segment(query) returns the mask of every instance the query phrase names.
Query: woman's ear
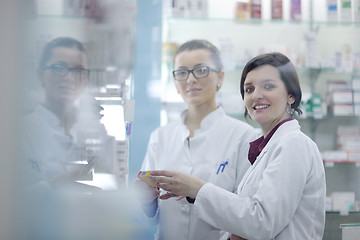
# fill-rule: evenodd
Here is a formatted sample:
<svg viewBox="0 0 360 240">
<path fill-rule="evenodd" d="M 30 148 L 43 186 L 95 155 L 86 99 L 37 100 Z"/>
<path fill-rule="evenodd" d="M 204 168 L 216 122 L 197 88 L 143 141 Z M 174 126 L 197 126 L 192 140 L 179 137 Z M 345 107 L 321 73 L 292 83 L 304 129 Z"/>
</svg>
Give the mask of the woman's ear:
<svg viewBox="0 0 360 240">
<path fill-rule="evenodd" d="M 291 105 L 294 103 L 295 103 L 295 99 L 293 95 L 291 94 L 289 94 L 288 99 L 288 104 Z"/>
<path fill-rule="evenodd" d="M 219 74 L 219 78 L 218 81 L 217 86 L 221 86 L 223 84 L 224 80 L 224 77 L 225 73 L 222 69 L 222 71 L 217 74 Z"/>
</svg>

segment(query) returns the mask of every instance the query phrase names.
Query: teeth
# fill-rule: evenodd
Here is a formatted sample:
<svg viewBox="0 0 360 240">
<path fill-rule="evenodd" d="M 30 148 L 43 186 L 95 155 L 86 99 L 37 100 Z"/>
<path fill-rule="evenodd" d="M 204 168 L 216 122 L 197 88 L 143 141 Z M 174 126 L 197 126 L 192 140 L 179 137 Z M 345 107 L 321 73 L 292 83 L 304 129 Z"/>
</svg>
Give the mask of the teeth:
<svg viewBox="0 0 360 240">
<path fill-rule="evenodd" d="M 258 109 L 263 109 L 269 107 L 269 105 L 259 105 L 255 107 L 256 111 Z"/>
</svg>

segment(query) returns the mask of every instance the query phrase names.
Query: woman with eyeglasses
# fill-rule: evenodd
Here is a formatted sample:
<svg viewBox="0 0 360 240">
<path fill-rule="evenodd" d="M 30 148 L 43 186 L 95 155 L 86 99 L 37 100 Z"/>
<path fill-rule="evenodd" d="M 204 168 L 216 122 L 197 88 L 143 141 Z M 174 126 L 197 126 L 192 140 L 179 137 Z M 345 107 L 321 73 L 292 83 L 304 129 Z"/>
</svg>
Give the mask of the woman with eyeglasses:
<svg viewBox="0 0 360 240">
<path fill-rule="evenodd" d="M 173 76 L 176 89 L 187 105 L 187 109 L 182 112 L 180 120 L 157 129 L 151 134 L 146 155 L 141 170 L 145 171 L 152 170 L 172 170 L 198 177 L 217 186 L 233 192 L 236 188 L 249 166 L 246 156 L 250 140 L 256 138 L 256 132 L 250 125 L 227 116 L 222 108 L 216 104 L 216 95 L 224 80 L 224 73 L 219 51 L 213 44 L 204 40 L 191 40 L 181 45 L 175 55 Z M 152 187 L 137 179 L 136 184 L 141 191 L 145 193 L 142 199 L 144 211 L 149 218 L 156 220 L 160 224 L 155 239 L 167 240 L 184 239 L 219 239 L 221 234 L 220 230 L 197 217 L 194 213 L 192 203 L 195 199 L 185 198 L 176 200 L 172 198 L 166 201 L 158 199 L 160 192 L 156 187 Z M 164 193 L 162 199 L 170 198 L 174 195 Z"/>
<path fill-rule="evenodd" d="M 46 44 L 40 58 L 38 72 L 38 78 L 45 94 L 44 99 L 32 112 L 24 117 L 23 124 L 24 131 L 22 132 L 26 162 L 27 178 L 28 184 L 45 183 L 51 183 L 51 187 L 56 187 L 60 184 L 74 183 L 74 180 L 82 174 L 86 174 L 91 166 L 88 165 L 89 169 L 83 167 L 86 165 L 73 164 L 77 161 L 84 160 L 90 161 L 92 166 L 93 156 L 86 156 L 89 154 L 81 144 L 77 145 L 83 127 L 91 123 L 100 121 L 99 116 L 99 106 L 92 104 L 96 101 L 90 102 L 84 102 L 85 104 L 80 105 L 79 100 L 87 84 L 89 75 L 87 54 L 82 43 L 72 38 L 64 37 L 59 37 Z M 79 117 L 80 113 L 87 113 L 86 122 L 79 122 Z M 105 132 L 101 125 L 97 124 L 99 132 Z M 81 169 L 85 169 L 83 173 Z"/>
<path fill-rule="evenodd" d="M 246 65 L 241 76 L 240 91 L 245 103 L 246 113 L 261 126 L 263 136 L 250 143 L 250 149 L 247 155 L 251 166 L 237 188 L 237 193 L 233 193 L 196 177 L 173 171 L 154 171 L 152 181 L 173 195 L 186 196 L 196 198 L 193 211 L 200 219 L 211 225 L 229 232 L 221 239 L 278 240 L 322 240 L 325 223 L 325 208 L 326 188 L 324 167 L 318 147 L 308 136 L 301 132 L 299 123 L 294 117 L 296 112 L 300 115 L 301 90 L 299 80 L 294 66 L 286 55 L 279 53 L 266 53 L 253 58 Z"/>
</svg>

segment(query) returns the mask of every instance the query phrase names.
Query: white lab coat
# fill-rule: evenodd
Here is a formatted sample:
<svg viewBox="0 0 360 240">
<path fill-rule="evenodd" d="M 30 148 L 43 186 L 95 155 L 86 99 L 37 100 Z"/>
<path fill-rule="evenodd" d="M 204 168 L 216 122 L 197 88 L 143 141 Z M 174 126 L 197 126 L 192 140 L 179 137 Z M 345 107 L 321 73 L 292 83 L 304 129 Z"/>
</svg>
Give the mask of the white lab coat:
<svg viewBox="0 0 360 240">
<path fill-rule="evenodd" d="M 210 183 L 204 185 L 198 193 L 194 207 L 196 214 L 203 220 L 216 227 L 241 236 L 250 240 L 260 239 L 265 240 L 273 239 L 280 240 L 322 240 L 325 221 L 325 201 L 326 193 L 324 168 L 321 156 L 315 143 L 300 131 L 300 126 L 295 119 L 280 126 L 260 154 L 254 164 L 248 170 L 238 188 L 238 195 L 226 191 Z"/>
<path fill-rule="evenodd" d="M 189 131 L 183 123 L 187 116 L 187 111 L 184 111 L 181 116 L 182 120 L 156 129 L 151 135 L 146 155 L 141 170 L 169 170 L 178 171 L 183 173 L 200 177 L 205 181 L 212 183 L 231 192 L 235 192 L 244 174 L 250 165 L 247 159 L 247 154 L 249 146 L 249 142 L 255 139 L 258 135 L 256 131 L 249 125 L 245 123 L 227 116 L 222 108 L 218 108 L 203 119 L 201 123 L 201 128 L 195 131 L 194 136 L 188 141 Z M 167 200 L 159 200 L 159 212 L 156 214 L 159 219 L 159 229 L 156 238 L 163 240 L 204 239 L 208 240 L 219 239 L 220 235 L 220 230 L 200 219 L 194 214 L 193 208 L 193 204 L 189 204 L 185 198 L 177 202 L 174 198 Z"/>
<path fill-rule="evenodd" d="M 78 122 L 71 128 L 70 133 L 73 137 L 66 136 L 64 128 L 60 126 L 59 118 L 41 104 L 35 108 L 33 112 L 25 116 L 22 120 L 22 150 L 21 152 L 23 161 L 21 167 L 24 174 L 24 178 L 26 185 L 30 185 L 45 181 L 56 176 L 84 168 L 84 166 L 78 164 L 74 164 L 75 161 L 88 160 L 88 151 L 84 143 L 79 140 L 79 137 L 83 135 L 84 131 L 93 131 L 94 136 L 103 140 L 106 134 L 104 126 L 99 123 L 94 128 L 94 119 L 88 117 L 87 122 Z M 91 154 L 96 154 L 96 161 L 98 161 L 100 151 Z M 91 122 L 91 127 L 88 126 Z"/>
</svg>

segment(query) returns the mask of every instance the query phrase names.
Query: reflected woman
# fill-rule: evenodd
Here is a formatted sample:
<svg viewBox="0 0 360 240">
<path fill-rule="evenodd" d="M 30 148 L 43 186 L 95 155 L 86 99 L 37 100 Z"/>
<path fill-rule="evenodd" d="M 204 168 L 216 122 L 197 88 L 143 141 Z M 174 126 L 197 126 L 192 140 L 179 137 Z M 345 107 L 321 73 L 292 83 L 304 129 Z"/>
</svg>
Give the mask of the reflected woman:
<svg viewBox="0 0 360 240">
<path fill-rule="evenodd" d="M 73 180 L 80 175 L 83 168 L 78 165 L 72 163 L 79 159 L 81 149 L 75 144 L 79 137 L 77 133 L 84 122 L 78 122 L 78 116 L 80 112 L 89 109 L 89 105 L 83 105 L 80 110 L 76 105 L 87 84 L 89 75 L 87 54 L 82 43 L 72 38 L 65 37 L 61 37 L 53 40 L 46 45 L 43 51 L 39 62 L 38 77 L 39 81 L 45 92 L 45 97 L 42 103 L 37 106 L 33 112 L 25 116 L 23 124 L 23 137 L 26 157 L 27 183 L 32 184 L 40 182 L 50 183 L 54 186 L 63 181 Z M 90 122 L 91 118 L 86 119 Z"/>
</svg>

